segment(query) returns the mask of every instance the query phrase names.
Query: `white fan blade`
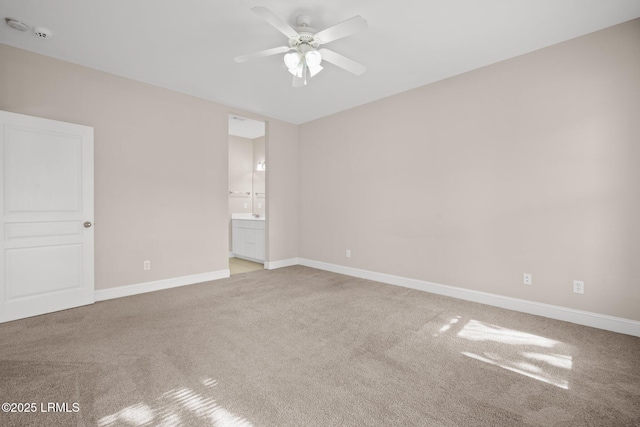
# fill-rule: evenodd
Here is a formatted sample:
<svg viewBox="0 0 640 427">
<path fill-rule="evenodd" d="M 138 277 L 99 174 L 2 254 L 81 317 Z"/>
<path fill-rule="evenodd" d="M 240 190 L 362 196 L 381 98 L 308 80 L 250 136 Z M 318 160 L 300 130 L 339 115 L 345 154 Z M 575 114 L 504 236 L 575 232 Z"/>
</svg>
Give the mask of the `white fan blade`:
<svg viewBox="0 0 640 427">
<path fill-rule="evenodd" d="M 269 23 L 275 28 L 285 35 L 290 38 L 295 38 L 300 35 L 290 26 L 270 10 L 264 7 L 253 7 L 251 10 Z"/>
<path fill-rule="evenodd" d="M 282 47 L 277 47 L 241 56 L 235 57 L 234 62 L 241 63 L 249 60 L 256 59 L 273 55 L 286 52 L 290 50 L 290 47 L 286 46 L 280 46 Z"/>
<path fill-rule="evenodd" d="M 337 66 L 346 70 L 356 75 L 362 75 L 366 70 L 366 66 L 354 61 L 335 52 L 325 48 L 322 48 L 318 50 L 322 56 L 322 59 Z"/>
<path fill-rule="evenodd" d="M 314 40 L 321 44 L 325 44 L 333 41 L 356 33 L 368 29 L 368 25 L 366 20 L 359 16 L 355 16 L 343 22 L 319 32 L 314 35 Z"/>
</svg>

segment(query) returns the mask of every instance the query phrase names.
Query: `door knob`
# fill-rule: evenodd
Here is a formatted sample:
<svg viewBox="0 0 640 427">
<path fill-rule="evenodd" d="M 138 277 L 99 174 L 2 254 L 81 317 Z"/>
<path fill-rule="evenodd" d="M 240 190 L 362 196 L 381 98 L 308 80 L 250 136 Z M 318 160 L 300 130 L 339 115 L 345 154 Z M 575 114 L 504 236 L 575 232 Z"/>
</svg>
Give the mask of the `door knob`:
<svg viewBox="0 0 640 427">
<path fill-rule="evenodd" d="M 85 228 L 90 228 L 92 225 L 93 224 L 89 221 L 85 221 L 87 222 L 83 222 L 85 223 L 83 224 Z"/>
</svg>

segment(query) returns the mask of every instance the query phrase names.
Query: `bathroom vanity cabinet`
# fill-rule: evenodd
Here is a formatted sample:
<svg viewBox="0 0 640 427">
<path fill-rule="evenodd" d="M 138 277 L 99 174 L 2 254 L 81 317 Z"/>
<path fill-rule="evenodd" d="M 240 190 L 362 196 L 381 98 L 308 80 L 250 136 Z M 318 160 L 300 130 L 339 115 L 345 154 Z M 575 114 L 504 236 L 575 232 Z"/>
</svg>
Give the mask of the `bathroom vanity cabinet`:
<svg viewBox="0 0 640 427">
<path fill-rule="evenodd" d="M 265 259 L 265 222 L 264 218 L 258 218 L 254 219 L 232 219 L 232 251 L 235 256 L 241 258 L 256 262 L 264 263 Z"/>
</svg>

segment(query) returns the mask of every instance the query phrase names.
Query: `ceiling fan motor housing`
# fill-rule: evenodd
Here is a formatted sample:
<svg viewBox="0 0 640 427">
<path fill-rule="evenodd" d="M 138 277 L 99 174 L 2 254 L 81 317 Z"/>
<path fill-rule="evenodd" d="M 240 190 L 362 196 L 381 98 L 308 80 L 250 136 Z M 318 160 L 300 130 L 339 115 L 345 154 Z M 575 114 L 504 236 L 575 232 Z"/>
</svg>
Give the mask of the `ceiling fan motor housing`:
<svg viewBox="0 0 640 427">
<path fill-rule="evenodd" d="M 315 41 L 314 34 L 307 32 L 302 32 L 298 34 L 298 36 L 290 39 L 289 42 L 290 46 L 293 48 L 304 44 L 309 45 L 315 48 L 319 47 L 319 43 Z"/>
</svg>

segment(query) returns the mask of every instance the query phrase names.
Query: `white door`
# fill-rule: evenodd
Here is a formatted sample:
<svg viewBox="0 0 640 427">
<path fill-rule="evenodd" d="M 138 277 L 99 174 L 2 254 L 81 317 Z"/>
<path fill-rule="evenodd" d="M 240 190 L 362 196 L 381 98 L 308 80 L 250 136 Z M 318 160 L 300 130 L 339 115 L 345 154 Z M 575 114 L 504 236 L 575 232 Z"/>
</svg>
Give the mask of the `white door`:
<svg viewBox="0 0 640 427">
<path fill-rule="evenodd" d="M 8 321 L 94 303 L 93 158 L 93 128 L 84 126 L 0 111 L 0 240 L 2 247 L 0 257 L 0 322 Z"/>
</svg>

